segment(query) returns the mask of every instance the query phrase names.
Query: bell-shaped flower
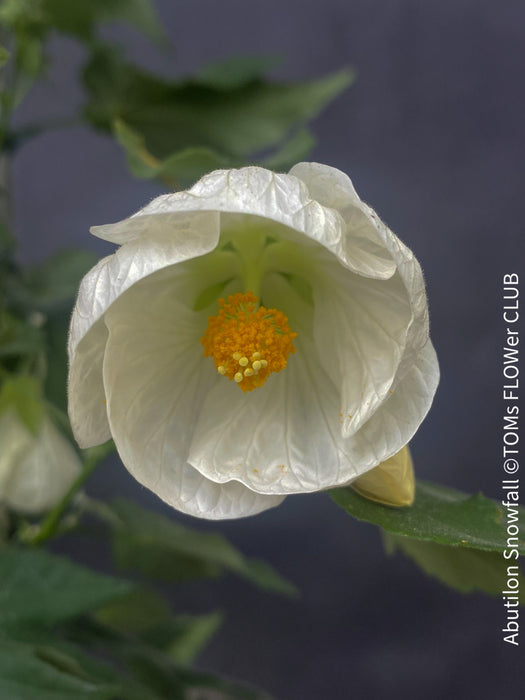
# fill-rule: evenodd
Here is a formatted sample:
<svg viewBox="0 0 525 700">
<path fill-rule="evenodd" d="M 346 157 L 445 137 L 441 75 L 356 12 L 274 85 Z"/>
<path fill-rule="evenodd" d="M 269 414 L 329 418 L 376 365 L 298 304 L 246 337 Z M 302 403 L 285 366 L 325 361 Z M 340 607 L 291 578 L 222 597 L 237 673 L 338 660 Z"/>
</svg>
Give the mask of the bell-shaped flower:
<svg viewBox="0 0 525 700">
<path fill-rule="evenodd" d="M 47 414 L 43 415 L 36 433 L 29 429 L 15 409 L 11 408 L 0 412 L 0 501 L 15 511 L 31 515 L 35 515 L 51 509 L 61 500 L 80 472 L 81 462 L 69 440 L 64 437 Z"/>
<path fill-rule="evenodd" d="M 121 246 L 84 277 L 72 319 L 70 338 L 69 413 L 76 440 L 85 448 L 113 438 L 125 467 L 142 483 L 174 507 L 186 513 L 212 519 L 248 516 L 279 504 L 285 496 L 347 485 L 400 451 L 409 442 L 430 407 L 438 381 L 438 363 L 428 335 L 427 301 L 421 269 L 413 255 L 358 197 L 348 177 L 338 170 L 315 163 L 300 163 L 285 175 L 256 167 L 216 171 L 204 177 L 188 191 L 162 195 L 129 218 L 115 224 L 93 227 L 92 233 Z"/>
</svg>

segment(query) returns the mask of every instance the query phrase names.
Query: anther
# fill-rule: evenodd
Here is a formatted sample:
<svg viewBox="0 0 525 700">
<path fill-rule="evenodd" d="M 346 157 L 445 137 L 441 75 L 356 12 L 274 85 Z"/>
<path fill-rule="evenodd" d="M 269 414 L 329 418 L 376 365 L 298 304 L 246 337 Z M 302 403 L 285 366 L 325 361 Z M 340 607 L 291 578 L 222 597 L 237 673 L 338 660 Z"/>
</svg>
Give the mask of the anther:
<svg viewBox="0 0 525 700">
<path fill-rule="evenodd" d="M 251 391 L 262 386 L 271 374 L 285 369 L 289 355 L 295 352 L 293 341 L 297 334 L 291 331 L 286 317 L 282 311 L 265 308 L 251 291 L 232 295 L 218 301 L 219 310 L 217 315 L 208 317 L 208 326 L 201 340 L 205 357 L 213 357 L 218 374 L 235 381 L 244 392 Z"/>
</svg>

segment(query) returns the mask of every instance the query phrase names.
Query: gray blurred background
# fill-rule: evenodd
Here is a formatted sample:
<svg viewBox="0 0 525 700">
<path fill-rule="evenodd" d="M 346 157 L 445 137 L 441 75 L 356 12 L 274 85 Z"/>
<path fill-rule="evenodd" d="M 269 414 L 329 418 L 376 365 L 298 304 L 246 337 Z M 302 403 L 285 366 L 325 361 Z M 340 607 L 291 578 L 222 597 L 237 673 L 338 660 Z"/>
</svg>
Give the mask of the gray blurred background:
<svg viewBox="0 0 525 700">
<path fill-rule="evenodd" d="M 112 36 L 132 47 L 134 59 L 167 75 L 184 75 L 211 61 L 234 54 L 282 54 L 284 62 L 272 75 L 285 79 L 312 79 L 349 64 L 358 71 L 357 83 L 333 103 L 313 126 L 319 142 L 311 158 L 340 168 L 352 177 L 356 190 L 417 254 L 425 273 L 429 292 L 432 336 L 440 359 L 442 379 L 432 411 L 411 445 L 418 476 L 500 499 L 501 391 L 501 351 L 504 333 L 501 311 L 502 273 L 523 271 L 524 252 L 523 233 L 525 2 L 508 0 L 351 0 L 242 2 L 233 0 L 157 0 L 156 6 L 176 51 L 161 56 L 133 32 L 114 31 Z M 517 697 L 525 677 L 519 649 L 502 643 L 504 609 L 500 600 L 454 593 L 426 577 L 401 555 L 386 559 L 377 529 L 351 520 L 325 494 L 289 497 L 280 508 L 247 520 L 218 524 L 200 523 L 171 512 L 171 516 L 208 531 L 221 530 L 248 555 L 266 558 L 302 590 L 302 597 L 295 602 L 265 595 L 234 579 L 169 589 L 175 611 L 203 612 L 218 608 L 227 612 L 226 624 L 201 658 L 199 666 L 254 682 L 282 700 L 338 699 Z M 79 127 L 38 137 L 22 149 L 15 164 L 15 220 L 24 262 L 35 262 L 64 246 L 87 247 L 103 255 L 113 248 L 89 236 L 88 226 L 122 219 L 160 191 L 156 185 L 136 181 L 128 174 L 121 151 L 110 139 Z M 71 113 L 83 98 L 75 77 L 84 55 L 75 43 L 58 39 L 53 46 L 54 63 L 48 82 L 34 89 L 19 115 L 19 124 Z M 134 482 L 117 459 L 100 469 L 88 486 L 93 495 L 120 494 L 169 514 L 161 502 Z M 101 568 L 108 567 L 108 553 L 102 545 L 77 555 Z"/>
</svg>

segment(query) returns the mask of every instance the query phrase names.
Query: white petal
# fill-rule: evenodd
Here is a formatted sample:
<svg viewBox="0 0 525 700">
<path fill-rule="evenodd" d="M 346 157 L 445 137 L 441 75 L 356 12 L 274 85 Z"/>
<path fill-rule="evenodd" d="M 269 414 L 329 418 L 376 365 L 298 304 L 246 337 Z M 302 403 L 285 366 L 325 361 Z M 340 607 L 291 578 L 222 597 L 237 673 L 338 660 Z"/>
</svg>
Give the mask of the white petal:
<svg viewBox="0 0 525 700">
<path fill-rule="evenodd" d="M 174 508 L 186 514 L 211 520 L 219 520 L 240 518 L 255 515 L 278 505 L 284 500 L 285 496 L 265 495 L 254 492 L 237 481 L 231 481 L 219 484 L 205 478 L 196 470 L 187 463 L 178 468 L 173 467 L 164 473 L 162 480 L 155 491 L 157 495 Z"/>
<path fill-rule="evenodd" d="M 411 306 L 412 319 L 408 329 L 404 354 L 398 369 L 398 381 L 403 377 L 406 371 L 410 369 L 415 358 L 428 339 L 428 313 L 424 281 L 420 266 L 413 254 L 380 219 L 373 209 L 360 200 L 348 176 L 334 168 L 316 163 L 300 163 L 292 168 L 290 172 L 303 180 L 308 187 L 312 197 L 317 198 L 320 202 L 337 210 L 345 223 L 350 249 L 357 232 L 357 238 L 364 237 L 385 250 L 394 263 L 404 283 Z"/>
<path fill-rule="evenodd" d="M 147 226 L 161 229 L 164 221 L 175 215 L 174 221 L 185 212 L 218 212 L 256 216 L 279 223 L 296 231 L 319 243 L 339 258 L 344 265 L 365 275 L 380 278 L 390 277 L 395 270 L 390 254 L 370 223 L 369 216 L 361 210 L 355 212 L 355 236 L 350 242 L 346 233 L 346 224 L 340 212 L 322 205 L 311 196 L 305 184 L 295 176 L 274 173 L 263 168 L 251 166 L 235 170 L 217 170 L 205 176 L 189 190 L 160 196 L 132 217 L 116 224 L 93 228 L 92 232 L 101 237 L 116 242 L 133 240 L 141 234 L 141 221 Z M 357 229 L 362 226 L 367 230 L 362 236 Z M 372 239 L 370 231 L 374 233 L 376 240 Z"/>
<path fill-rule="evenodd" d="M 290 357 L 286 369 L 270 377 L 263 387 L 245 395 L 231 382 L 221 381 L 213 387 L 202 407 L 190 451 L 189 462 L 205 476 L 215 481 L 237 479 L 250 488 L 264 494 L 288 494 L 315 491 L 348 483 L 396 453 L 410 440 L 429 409 L 438 381 L 438 369 L 434 351 L 430 343 L 421 352 L 412 369 L 367 423 L 351 437 L 343 438 L 341 428 L 342 419 L 339 406 L 339 390 L 324 371 L 317 351 L 309 336 L 307 322 L 302 326 L 301 321 L 306 315 L 304 304 L 282 279 L 276 276 L 267 283 L 273 288 L 273 294 L 282 301 L 280 307 L 289 315 L 291 327 L 299 332 L 296 342 L 297 352 Z M 265 297 L 272 298 L 266 289 Z"/>
<path fill-rule="evenodd" d="M 353 459 L 362 464 L 364 472 L 391 457 L 410 441 L 429 410 L 439 382 L 439 367 L 435 351 L 430 340 L 417 356 L 411 368 L 371 419 L 351 438 Z"/>
<path fill-rule="evenodd" d="M 303 163 L 293 166 L 289 174 L 296 177 L 307 185 L 310 196 L 321 204 L 339 212 L 345 222 L 348 238 L 347 266 L 353 271 L 364 276 L 385 279 L 393 275 L 396 269 L 396 264 L 378 236 L 368 214 L 363 210 L 362 203 L 356 192 L 350 179 L 345 173 L 334 168 L 317 163 Z"/>
<path fill-rule="evenodd" d="M 189 462 L 205 476 L 215 481 L 224 482 L 237 479 L 251 489 L 263 494 L 287 494 L 317 491 L 339 482 L 346 482 L 359 474 L 348 459 L 340 429 L 338 395 L 329 378 L 321 373 L 313 376 L 317 371 L 317 363 L 308 357 L 308 349 L 315 350 L 311 344 L 293 356 L 285 370 L 269 378 L 264 386 L 245 396 L 233 382 L 223 381 L 212 389 L 200 413 L 191 448 Z"/>
<path fill-rule="evenodd" d="M 115 223 L 90 227 L 90 232 L 100 238 L 121 245 L 139 239 L 156 239 L 160 241 L 165 240 L 167 233 L 174 235 L 176 231 L 178 237 L 181 231 L 187 244 L 206 245 L 208 236 L 217 229 L 218 219 L 216 214 L 208 212 L 189 212 L 172 207 L 173 194 L 165 194 L 156 198 L 130 217 Z M 193 254 L 185 257 L 194 257 Z"/>
<path fill-rule="evenodd" d="M 35 437 L 28 432 L 31 443 L 22 456 L 14 465 L 4 495 L 7 504 L 15 510 L 27 513 L 38 513 L 52 508 L 64 495 L 80 472 L 81 462 L 69 441 L 62 435 L 49 418 L 45 415 L 39 435 Z"/>
<path fill-rule="evenodd" d="M 122 294 L 140 280 L 155 272 L 175 264 L 204 254 L 214 249 L 218 243 L 219 227 L 218 214 L 194 214 L 186 219 L 194 224 L 195 229 L 176 225 L 176 216 L 173 223 L 163 220 L 162 226 L 145 226 L 143 236 L 124 245 L 113 255 L 103 259 L 83 278 L 71 322 L 68 348 L 70 361 L 69 396 L 69 414 L 75 436 L 81 446 L 86 447 L 106 441 L 110 435 L 105 411 L 101 369 L 105 343 L 107 338 L 105 330 L 99 322 L 113 302 Z M 147 217 L 145 221 L 152 225 L 155 217 Z"/>
<path fill-rule="evenodd" d="M 272 275 L 263 290 L 263 297 L 268 306 L 276 305 L 288 315 L 291 327 L 299 333 L 296 342 L 297 352 L 289 357 L 286 369 L 271 376 L 261 388 L 245 394 L 234 383 L 220 378 L 206 398 L 199 414 L 188 461 L 205 476 L 219 482 L 237 479 L 253 490 L 267 494 L 284 494 L 316 491 L 355 478 L 359 472 L 359 465 L 351 463 L 348 446 L 341 434 L 339 392 L 323 369 L 311 337 L 308 307 L 280 275 Z"/>
<path fill-rule="evenodd" d="M 359 276 L 349 272 L 335 261 L 319 270 L 312 285 L 314 300 L 314 338 L 319 355 L 326 371 L 336 386 L 341 387 L 341 399 L 342 427 L 344 438 L 352 435 L 370 418 L 385 399 L 392 386 L 405 348 L 407 329 L 411 321 L 410 303 L 403 283 L 398 273 L 387 280 L 376 280 Z"/>
<path fill-rule="evenodd" d="M 111 430 L 122 461 L 135 478 L 172 506 L 188 514 L 213 519 L 242 517 L 260 512 L 281 502 L 281 498 L 260 496 L 236 482 L 217 484 L 203 477 L 185 462 L 202 402 L 212 386 L 220 379 L 211 360 L 205 360 L 199 339 L 206 326 L 206 316 L 192 311 L 180 303 L 170 283 L 157 275 L 137 284 L 119 299 L 106 315 L 109 336 L 104 361 L 104 379 Z"/>
<path fill-rule="evenodd" d="M 70 362 L 68 386 L 68 411 L 73 433 L 77 442 L 81 448 L 86 448 L 103 443 L 112 438 L 107 418 L 106 401 L 102 376 L 103 355 L 107 339 L 107 329 L 102 319 L 95 323 L 87 334 L 79 343 L 70 358 Z"/>
</svg>

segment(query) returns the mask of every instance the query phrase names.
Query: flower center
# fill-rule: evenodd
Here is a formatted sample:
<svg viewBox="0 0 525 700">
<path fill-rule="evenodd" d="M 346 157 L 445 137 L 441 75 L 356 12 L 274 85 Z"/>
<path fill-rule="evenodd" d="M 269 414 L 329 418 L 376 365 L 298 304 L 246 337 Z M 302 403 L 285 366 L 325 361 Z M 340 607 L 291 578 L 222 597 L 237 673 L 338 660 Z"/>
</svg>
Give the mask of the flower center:
<svg viewBox="0 0 525 700">
<path fill-rule="evenodd" d="M 201 340 L 204 350 L 204 356 L 213 357 L 218 373 L 237 383 L 244 392 L 261 387 L 272 372 L 278 372 L 286 367 L 288 355 L 296 351 L 292 341 L 298 334 L 291 331 L 287 318 L 283 312 L 259 306 L 258 298 L 251 292 L 230 295 L 227 300 L 220 298 L 218 315 L 209 317 L 208 326 Z"/>
</svg>

